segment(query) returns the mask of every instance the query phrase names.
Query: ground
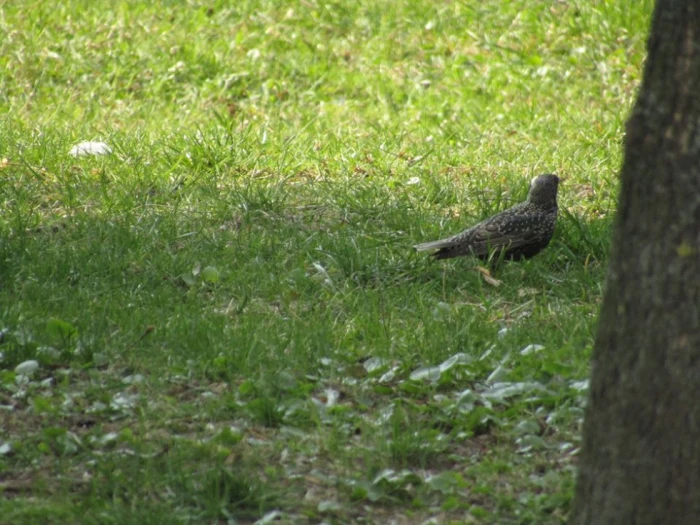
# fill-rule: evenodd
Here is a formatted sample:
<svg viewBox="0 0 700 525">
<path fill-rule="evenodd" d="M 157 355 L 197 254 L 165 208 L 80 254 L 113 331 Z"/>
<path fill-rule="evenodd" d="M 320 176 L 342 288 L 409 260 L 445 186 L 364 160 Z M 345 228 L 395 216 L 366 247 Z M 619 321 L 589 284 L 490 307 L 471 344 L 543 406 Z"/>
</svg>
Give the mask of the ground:
<svg viewBox="0 0 700 525">
<path fill-rule="evenodd" d="M 600 1 L 280 1 L 198 2 L 76 1 L 4 4 L 0 10 L 0 486 L 0 524 L 87 523 L 395 523 L 564 524 L 571 500 L 590 355 L 604 280 L 626 117 L 639 83 L 652 2 Z M 452 234 L 525 198 L 530 178 L 546 171 L 561 175 L 559 227 L 550 247 L 532 260 L 484 269 L 473 258 L 436 262 L 410 246 Z M 105 142 L 112 154 L 73 156 L 70 149 L 82 141 Z"/>
</svg>

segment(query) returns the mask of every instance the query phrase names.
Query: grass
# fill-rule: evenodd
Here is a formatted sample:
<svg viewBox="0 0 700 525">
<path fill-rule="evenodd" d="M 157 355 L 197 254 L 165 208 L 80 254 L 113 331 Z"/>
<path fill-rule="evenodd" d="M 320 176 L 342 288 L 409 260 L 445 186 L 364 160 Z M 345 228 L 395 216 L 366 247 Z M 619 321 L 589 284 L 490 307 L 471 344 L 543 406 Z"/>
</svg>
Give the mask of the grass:
<svg viewBox="0 0 700 525">
<path fill-rule="evenodd" d="M 140 2 L 0 3 L 0 414 L 0 523 L 262 523 L 273 518 L 290 523 L 565 523 L 571 498 L 588 366 L 605 271 L 625 120 L 640 79 L 651 1 L 513 2 L 242 1 L 238 2 Z M 551 170 L 563 176 L 558 231 L 550 247 L 533 260 L 501 266 L 488 282 L 469 259 L 436 262 L 411 250 L 413 244 L 451 234 L 524 198 L 530 177 Z M 72 158 L 69 149 L 84 140 L 105 141 L 113 154 Z M 40 367 L 27 377 L 15 368 L 33 359 Z"/>
</svg>

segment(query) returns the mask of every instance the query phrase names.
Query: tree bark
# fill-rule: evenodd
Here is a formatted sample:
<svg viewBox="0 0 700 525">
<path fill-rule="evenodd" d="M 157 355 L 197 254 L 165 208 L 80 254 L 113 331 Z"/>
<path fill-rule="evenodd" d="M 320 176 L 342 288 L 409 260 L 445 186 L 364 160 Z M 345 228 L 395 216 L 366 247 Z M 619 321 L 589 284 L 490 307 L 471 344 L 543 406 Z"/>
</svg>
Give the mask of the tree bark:
<svg viewBox="0 0 700 525">
<path fill-rule="evenodd" d="M 627 126 L 620 196 L 606 287 L 592 361 L 591 388 L 585 423 L 577 487 L 570 524 L 622 525 L 700 524 L 700 3 L 696 0 L 658 0 L 654 13 L 643 80 L 637 100 Z"/>
</svg>

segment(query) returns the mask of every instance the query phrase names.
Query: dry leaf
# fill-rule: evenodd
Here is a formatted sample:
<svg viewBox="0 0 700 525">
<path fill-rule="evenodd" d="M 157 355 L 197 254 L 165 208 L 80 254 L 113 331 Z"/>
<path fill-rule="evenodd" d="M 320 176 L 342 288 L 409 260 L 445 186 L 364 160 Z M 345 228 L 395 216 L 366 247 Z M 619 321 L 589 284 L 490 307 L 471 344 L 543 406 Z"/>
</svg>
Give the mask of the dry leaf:
<svg viewBox="0 0 700 525">
<path fill-rule="evenodd" d="M 500 286 L 502 283 L 501 281 L 492 277 L 490 272 L 486 267 L 478 266 L 474 268 L 479 272 L 480 272 L 484 281 L 493 286 L 496 287 Z"/>
</svg>

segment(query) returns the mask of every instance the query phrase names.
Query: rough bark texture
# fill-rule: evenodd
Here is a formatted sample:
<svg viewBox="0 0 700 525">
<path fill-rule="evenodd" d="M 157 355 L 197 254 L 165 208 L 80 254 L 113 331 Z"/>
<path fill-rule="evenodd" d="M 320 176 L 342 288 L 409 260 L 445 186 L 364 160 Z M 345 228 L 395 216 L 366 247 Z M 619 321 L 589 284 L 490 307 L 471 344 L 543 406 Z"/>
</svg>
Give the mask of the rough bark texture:
<svg viewBox="0 0 700 525">
<path fill-rule="evenodd" d="M 627 130 L 619 207 L 605 295 L 593 355 L 591 389 L 584 431 L 584 441 L 571 524 L 621 525 L 700 524 L 700 2 L 696 0 L 658 0 L 653 18 L 643 82 Z"/>
</svg>

